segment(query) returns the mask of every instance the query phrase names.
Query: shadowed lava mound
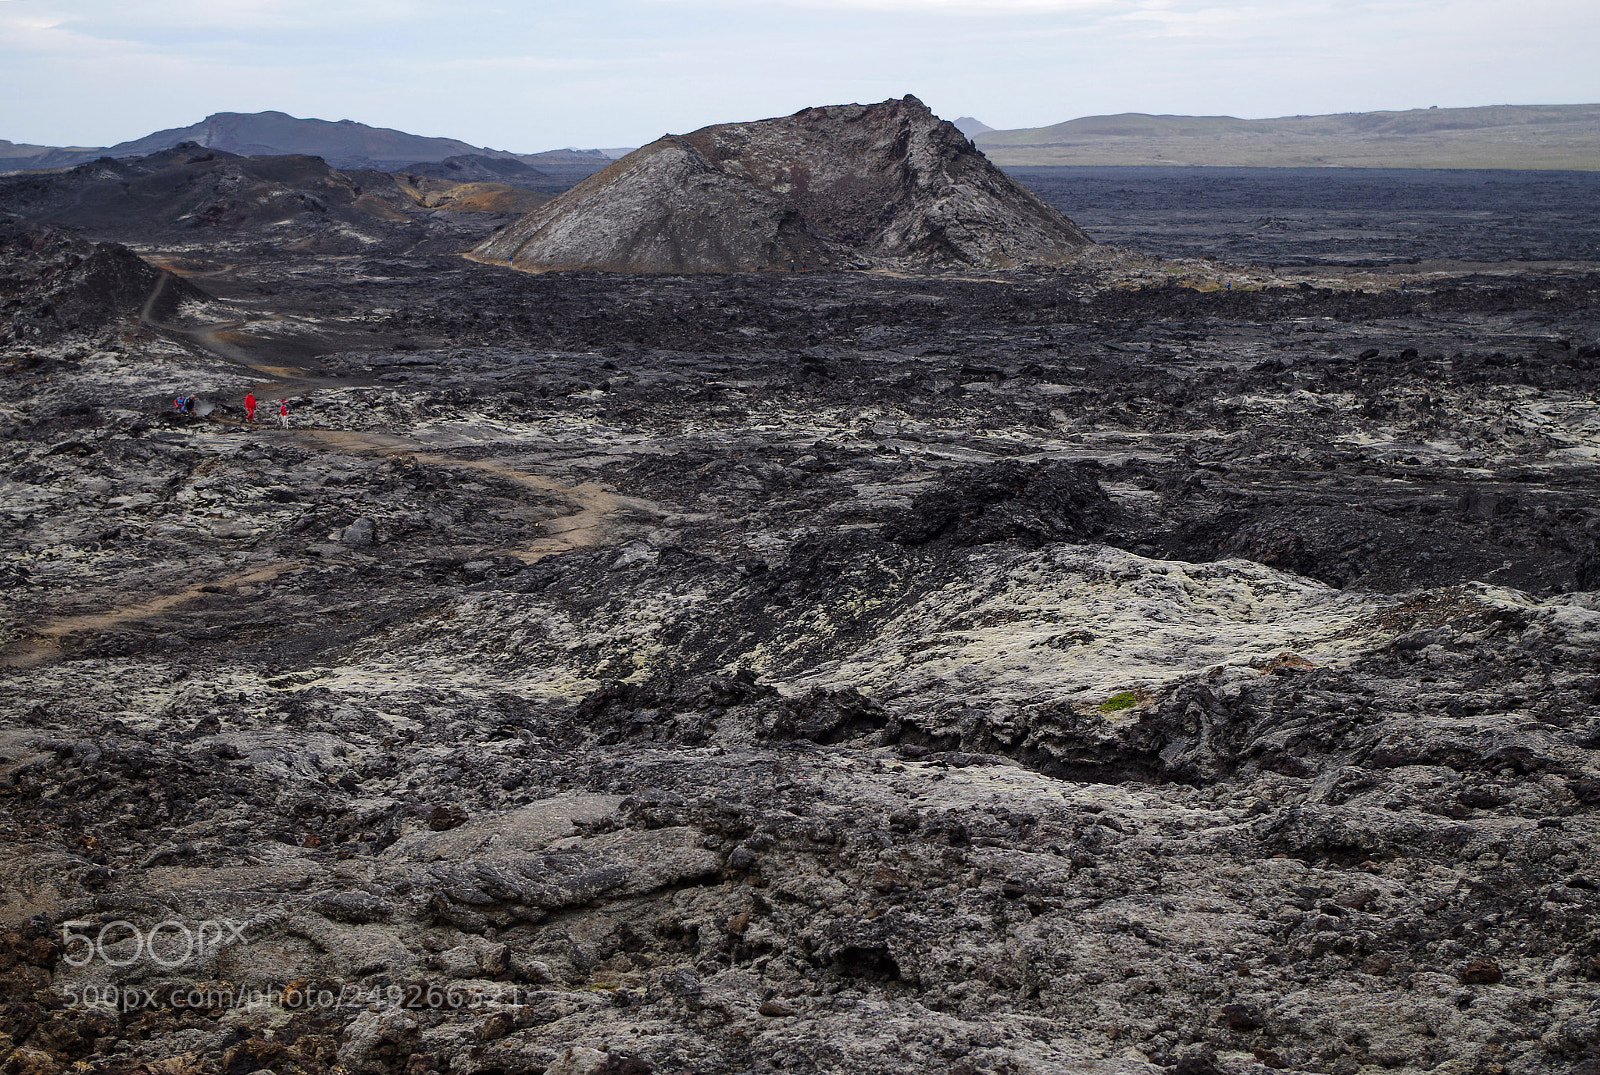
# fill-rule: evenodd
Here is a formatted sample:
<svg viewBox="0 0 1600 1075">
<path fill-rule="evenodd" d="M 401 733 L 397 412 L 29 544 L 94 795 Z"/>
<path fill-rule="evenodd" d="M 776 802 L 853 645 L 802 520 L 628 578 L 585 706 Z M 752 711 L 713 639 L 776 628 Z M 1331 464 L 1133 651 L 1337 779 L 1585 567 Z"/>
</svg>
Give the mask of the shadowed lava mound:
<svg viewBox="0 0 1600 1075">
<path fill-rule="evenodd" d="M 550 182 L 552 177 L 547 173 L 516 160 L 495 158 L 474 154 L 467 154 L 450 157 L 440 161 L 426 161 L 408 165 L 398 171 L 408 176 L 419 176 L 465 183 L 492 182 L 525 189 L 538 189 L 537 184 Z"/>
<path fill-rule="evenodd" d="M 98 328 L 113 320 L 137 313 L 165 274 L 116 243 L 91 244 L 70 233 L 0 218 L 0 343 L 54 340 L 71 331 Z M 173 277 L 151 312 L 159 316 L 172 312 L 183 300 L 201 296 L 194 287 Z"/>
<path fill-rule="evenodd" d="M 0 181 L 0 208 L 51 225 L 76 229 L 89 235 L 142 244 L 244 244 L 322 254 L 368 253 L 378 249 L 434 249 L 453 252 L 542 197 L 504 185 L 473 184 L 470 192 L 440 179 L 409 183 L 407 177 L 376 171 L 340 171 L 314 156 L 241 156 L 186 143 L 142 158 L 99 159 L 56 174 L 26 175 Z M 438 210 L 442 207 L 481 217 L 474 235 L 472 218 Z M 469 197 L 450 197 L 451 187 Z"/>
<path fill-rule="evenodd" d="M 889 535 L 895 541 L 916 545 L 941 539 L 957 545 L 979 545 L 1008 540 L 1035 546 L 1057 541 L 1083 540 L 1104 530 L 1104 523 L 1116 513 L 1111 501 L 1093 474 L 1099 464 L 1039 463 L 1025 466 L 1012 459 L 993 464 L 961 468 L 917 496 L 903 517 L 890 524 Z"/>
<path fill-rule="evenodd" d="M 500 159 L 477 155 L 463 155 L 436 162 L 423 162 L 403 169 L 395 175 L 405 191 L 425 208 L 521 215 L 531 212 L 550 201 L 550 191 L 564 189 L 571 183 L 511 159 Z"/>
<path fill-rule="evenodd" d="M 842 105 L 804 109 L 790 117 L 706 127 L 685 136 L 667 136 L 628 155 L 479 246 L 476 256 L 528 270 L 591 269 L 625 272 L 715 272 L 775 270 L 802 267 L 998 268 L 1068 264 L 1091 242 L 1075 225 L 995 167 L 956 129 L 910 96 L 873 105 Z"/>
</svg>

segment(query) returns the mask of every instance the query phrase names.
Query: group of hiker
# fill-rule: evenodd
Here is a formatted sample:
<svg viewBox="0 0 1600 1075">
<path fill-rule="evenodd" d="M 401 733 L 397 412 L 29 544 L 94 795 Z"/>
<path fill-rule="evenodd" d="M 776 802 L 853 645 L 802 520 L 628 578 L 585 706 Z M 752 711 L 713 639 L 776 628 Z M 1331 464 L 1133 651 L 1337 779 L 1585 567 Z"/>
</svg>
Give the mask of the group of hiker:
<svg viewBox="0 0 1600 1075">
<path fill-rule="evenodd" d="M 257 401 L 253 393 L 247 393 L 244 399 L 247 421 L 254 421 L 255 412 L 257 408 Z M 288 422 L 288 408 L 286 399 L 281 398 L 277 401 L 280 426 L 287 427 Z"/>
<path fill-rule="evenodd" d="M 173 401 L 176 409 L 183 414 L 192 416 L 198 413 L 203 417 L 210 414 L 214 408 L 199 401 L 197 397 L 191 394 L 179 394 Z M 253 422 L 258 408 L 258 401 L 253 392 L 249 392 L 244 397 L 243 404 L 247 421 Z M 288 406 L 286 397 L 276 400 L 278 406 L 277 410 L 280 426 L 288 428 Z"/>
</svg>

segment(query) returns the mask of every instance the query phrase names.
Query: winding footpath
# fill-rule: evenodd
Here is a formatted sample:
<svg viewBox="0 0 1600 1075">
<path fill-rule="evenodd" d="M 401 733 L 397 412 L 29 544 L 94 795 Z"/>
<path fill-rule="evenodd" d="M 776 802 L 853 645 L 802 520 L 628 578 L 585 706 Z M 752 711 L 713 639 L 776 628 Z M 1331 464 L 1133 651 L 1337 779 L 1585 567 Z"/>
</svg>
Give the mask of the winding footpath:
<svg viewBox="0 0 1600 1075">
<path fill-rule="evenodd" d="M 622 496 L 594 481 L 569 486 L 555 477 L 531 473 L 492 459 L 464 460 L 433 452 L 401 436 L 370 432 L 303 428 L 284 431 L 265 429 L 268 435 L 324 449 L 401 458 L 462 471 L 488 472 L 542 498 L 552 499 L 571 510 L 539 524 L 540 536 L 505 553 L 527 564 L 551 555 L 601 544 L 616 528 L 618 515 L 659 517 L 664 511 L 652 502 Z M 20 625 L 24 637 L 0 650 L 0 667 L 31 668 L 65 656 L 64 641 L 74 633 L 112 629 L 165 615 L 217 589 L 264 582 L 311 564 L 307 558 L 291 558 L 257 566 L 246 572 L 202 580 L 179 591 L 138 600 L 120 600 L 107 611 L 37 619 Z M 240 320 L 190 328 L 154 321 L 154 310 L 172 274 L 164 272 L 139 313 L 141 323 L 164 334 L 178 336 L 216 356 L 273 377 L 269 385 L 309 395 L 329 386 L 295 369 L 257 364 L 243 348 L 220 337 L 222 333 L 254 322 Z"/>
</svg>

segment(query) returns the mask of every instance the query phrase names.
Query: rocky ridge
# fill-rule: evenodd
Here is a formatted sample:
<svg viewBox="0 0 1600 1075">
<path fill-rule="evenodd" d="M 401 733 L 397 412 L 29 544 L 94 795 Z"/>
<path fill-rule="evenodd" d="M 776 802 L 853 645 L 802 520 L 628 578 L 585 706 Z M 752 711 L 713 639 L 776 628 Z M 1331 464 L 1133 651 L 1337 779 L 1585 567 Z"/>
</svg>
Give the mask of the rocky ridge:
<svg viewBox="0 0 1600 1075">
<path fill-rule="evenodd" d="M 954 126 L 937 118 L 914 96 L 873 105 L 844 105 L 806 109 L 790 117 L 707 127 L 684 136 L 668 136 L 631 153 L 475 248 L 475 257 L 528 270 L 591 269 L 625 272 L 715 272 L 780 270 L 800 267 L 1005 268 L 1069 263 L 1090 243 L 1078 228 L 986 160 Z"/>
<path fill-rule="evenodd" d="M 494 182 L 524 189 L 538 189 L 553 178 L 548 174 L 514 159 L 493 158 L 475 154 L 451 156 L 436 162 L 420 162 L 409 164 L 396 170 L 404 174 L 460 182 Z"/>
<path fill-rule="evenodd" d="M 342 168 L 396 168 L 409 162 L 436 161 L 467 154 L 516 161 L 515 154 L 477 147 L 455 139 L 418 136 L 388 128 L 376 128 L 350 120 L 332 121 L 294 117 L 276 110 L 256 113 L 215 113 L 190 126 L 159 131 L 105 148 L 18 146 L 1 157 L 12 157 L 12 166 L 32 168 L 70 166 L 102 158 L 140 157 L 165 151 L 187 142 L 238 156 L 269 155 L 307 155 L 321 157 Z"/>
<path fill-rule="evenodd" d="M 225 248 L 256 248 L 257 257 L 275 247 L 336 254 L 381 249 L 459 251 L 495 227 L 545 200 L 546 195 L 500 183 L 469 182 L 365 170 L 342 171 L 313 156 L 241 156 L 189 142 L 139 158 L 103 158 L 60 172 L 0 177 L 0 209 L 54 227 L 72 228 L 93 237 L 169 247 L 196 239 L 213 254 Z"/>
<path fill-rule="evenodd" d="M 0 216 L 0 343 L 28 341 L 46 342 L 103 328 L 146 314 L 165 316 L 175 312 L 183 301 L 204 298 L 197 289 L 154 267 L 123 246 L 113 243 L 92 244 L 67 231 L 30 224 L 9 216 Z"/>
</svg>

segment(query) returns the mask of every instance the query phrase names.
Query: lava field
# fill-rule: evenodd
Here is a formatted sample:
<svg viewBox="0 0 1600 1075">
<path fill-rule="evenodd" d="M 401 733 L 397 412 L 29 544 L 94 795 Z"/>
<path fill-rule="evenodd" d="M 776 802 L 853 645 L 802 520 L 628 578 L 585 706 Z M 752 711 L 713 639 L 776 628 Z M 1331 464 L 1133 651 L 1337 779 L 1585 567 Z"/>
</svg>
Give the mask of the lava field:
<svg viewBox="0 0 1600 1075">
<path fill-rule="evenodd" d="M 832 1073 L 1255 1075 L 1265 1072 L 1600 1075 L 1600 265 L 1576 261 L 1433 265 L 1301 263 L 1291 233 L 1254 235 L 1250 265 L 1098 247 L 1075 266 L 1036 272 L 523 273 L 458 257 L 504 218 L 415 207 L 365 217 L 357 195 L 268 235 L 259 221 L 86 226 L 83 239 L 18 216 L 0 229 L 0 601 L 0 1071 L 8 1073 Z M 31 179 L 27 205 L 68 203 Z M 203 418 L 172 405 L 191 393 L 213 409 Z"/>
</svg>

